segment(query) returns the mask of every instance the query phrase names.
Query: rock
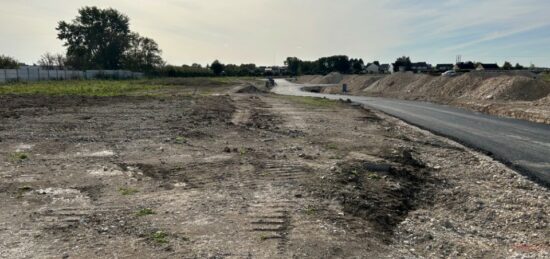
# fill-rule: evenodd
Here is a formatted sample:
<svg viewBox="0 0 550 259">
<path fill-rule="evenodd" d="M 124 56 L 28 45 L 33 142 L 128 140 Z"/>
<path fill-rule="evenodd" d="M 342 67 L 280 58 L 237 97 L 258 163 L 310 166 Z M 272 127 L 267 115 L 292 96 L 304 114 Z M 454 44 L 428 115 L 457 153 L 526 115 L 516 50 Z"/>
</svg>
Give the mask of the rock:
<svg viewBox="0 0 550 259">
<path fill-rule="evenodd" d="M 231 149 L 230 148 L 226 146 L 223 151 L 226 153 L 231 153 Z"/>
</svg>

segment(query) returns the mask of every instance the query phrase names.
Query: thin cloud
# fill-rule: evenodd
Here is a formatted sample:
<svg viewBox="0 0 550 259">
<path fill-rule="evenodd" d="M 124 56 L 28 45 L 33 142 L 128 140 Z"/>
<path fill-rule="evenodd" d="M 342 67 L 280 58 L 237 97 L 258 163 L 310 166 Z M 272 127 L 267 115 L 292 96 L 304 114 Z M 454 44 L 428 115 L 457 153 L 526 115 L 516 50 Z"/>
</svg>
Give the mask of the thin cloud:
<svg viewBox="0 0 550 259">
<path fill-rule="evenodd" d="M 523 46 L 535 42 L 541 42 L 528 50 L 534 54 L 548 52 L 541 47 L 549 35 L 536 32 L 549 25 L 546 12 L 550 9 L 550 1 L 542 0 L 346 0 L 339 1 L 325 0 L 231 0 L 168 0 L 160 1 L 138 0 L 62 0 L 45 2 L 41 0 L 15 1 L 0 0 L 3 7 L 0 11 L 0 23 L 12 25 L 5 28 L 0 46 L 4 54 L 12 55 L 27 63 L 34 63 L 44 51 L 63 52 L 62 43 L 56 39 L 55 26 L 59 20 L 73 20 L 79 7 L 93 5 L 116 8 L 130 17 L 132 30 L 156 40 L 163 50 L 164 59 L 173 64 L 206 63 L 216 59 L 233 63 L 254 63 L 266 65 L 284 60 L 286 56 L 296 56 L 305 59 L 314 59 L 324 55 L 343 54 L 368 60 L 393 61 L 397 56 L 407 55 L 433 62 L 448 62 L 457 54 L 472 54 L 488 52 L 503 59 L 517 51 L 526 52 Z M 486 46 L 503 39 L 513 41 L 513 47 L 497 52 L 498 48 Z M 531 32 L 528 37 L 522 38 L 526 32 Z M 224 44 L 231 46 L 225 49 Z"/>
</svg>

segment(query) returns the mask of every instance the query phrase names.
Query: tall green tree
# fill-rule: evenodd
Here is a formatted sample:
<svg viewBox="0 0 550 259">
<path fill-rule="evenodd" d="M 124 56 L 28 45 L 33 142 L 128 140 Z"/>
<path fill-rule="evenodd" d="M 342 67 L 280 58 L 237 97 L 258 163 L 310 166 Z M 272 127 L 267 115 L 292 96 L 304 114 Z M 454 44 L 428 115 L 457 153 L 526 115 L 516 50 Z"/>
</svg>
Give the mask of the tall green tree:
<svg viewBox="0 0 550 259">
<path fill-rule="evenodd" d="M 149 72 L 165 64 L 161 56 L 162 51 L 160 49 L 158 45 L 153 39 L 141 36 L 137 33 L 132 33 L 130 36 L 130 42 L 128 50 L 124 53 L 123 60 L 123 68 L 135 71 L 140 71 Z"/>
<path fill-rule="evenodd" d="M 103 69 L 117 69 L 121 68 L 123 55 L 130 46 L 130 39 L 129 18 L 125 15 L 112 8 L 102 9 L 95 7 L 84 7 L 78 10 L 78 16 L 71 22 L 60 21 L 57 26 L 58 36 L 59 39 L 65 41 L 64 45 L 67 47 L 67 62 L 76 69 L 88 69 L 92 68 Z"/>
<path fill-rule="evenodd" d="M 224 65 L 220 62 L 217 60 L 216 60 L 211 64 L 210 68 L 214 74 L 218 76 L 221 75 L 224 70 Z"/>
<path fill-rule="evenodd" d="M 353 74 L 359 74 L 363 72 L 364 68 L 364 61 L 361 59 L 350 59 L 352 71 Z"/>
<path fill-rule="evenodd" d="M 301 70 L 301 65 L 302 61 L 296 57 L 289 57 L 285 60 L 285 64 L 288 68 L 288 70 L 291 74 L 292 75 L 296 76 L 301 75 L 302 71 Z"/>
<path fill-rule="evenodd" d="M 0 55 L 0 69 L 15 69 L 19 67 L 19 62 L 13 58 L 8 56 Z"/>
</svg>

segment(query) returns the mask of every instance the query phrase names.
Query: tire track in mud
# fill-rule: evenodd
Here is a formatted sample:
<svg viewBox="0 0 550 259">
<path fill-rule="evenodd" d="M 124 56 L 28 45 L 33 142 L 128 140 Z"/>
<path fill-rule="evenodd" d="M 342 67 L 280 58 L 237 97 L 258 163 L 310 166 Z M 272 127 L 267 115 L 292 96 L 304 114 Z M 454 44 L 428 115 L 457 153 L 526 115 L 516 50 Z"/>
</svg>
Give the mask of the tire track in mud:
<svg viewBox="0 0 550 259">
<path fill-rule="evenodd" d="M 293 214 L 302 207 L 295 198 L 295 191 L 298 181 L 307 177 L 307 172 L 300 166 L 284 161 L 269 161 L 259 168 L 260 172 L 256 180 L 259 188 L 254 195 L 254 201 L 249 203 L 248 218 L 250 226 L 252 232 L 259 234 L 261 239 L 265 241 L 270 240 L 275 240 L 278 254 L 282 255 L 286 252 L 286 248 L 289 241 L 292 229 Z"/>
<path fill-rule="evenodd" d="M 302 206 L 296 198 L 300 182 L 308 177 L 308 170 L 302 166 L 287 160 L 268 159 L 268 160 L 251 161 L 248 169 L 239 173 L 237 179 L 243 193 L 250 192 L 250 196 L 246 203 L 246 214 L 249 231 L 267 245 L 273 248 L 275 253 L 281 256 L 286 254 L 293 227 L 293 216 Z M 284 133 L 289 129 L 296 128 L 296 122 L 289 123 L 272 112 L 282 107 L 273 107 L 273 103 L 267 103 L 261 98 L 250 98 L 236 97 L 240 99 L 233 121 L 237 125 L 244 126 L 260 131 L 262 135 L 272 137 L 276 139 L 292 137 Z M 272 145 L 276 146 L 281 142 L 277 141 Z M 301 131 L 304 127 L 298 127 Z"/>
</svg>

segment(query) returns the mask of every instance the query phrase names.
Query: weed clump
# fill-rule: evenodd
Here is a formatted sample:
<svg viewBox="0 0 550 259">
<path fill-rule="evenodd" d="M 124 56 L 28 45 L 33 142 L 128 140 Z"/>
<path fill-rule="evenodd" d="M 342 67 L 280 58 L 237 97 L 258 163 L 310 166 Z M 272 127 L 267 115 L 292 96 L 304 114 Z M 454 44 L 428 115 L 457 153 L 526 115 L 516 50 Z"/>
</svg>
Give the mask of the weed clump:
<svg viewBox="0 0 550 259">
<path fill-rule="evenodd" d="M 187 143 L 187 139 L 183 137 L 179 136 L 175 138 L 175 143 L 178 144 L 183 144 Z"/>
<path fill-rule="evenodd" d="M 126 196 L 133 195 L 139 192 L 137 189 L 131 188 L 119 188 L 119 190 L 118 190 L 120 194 Z"/>
<path fill-rule="evenodd" d="M 140 210 L 135 214 L 139 217 L 147 216 L 148 215 L 152 215 L 156 213 L 151 209 L 149 208 L 145 208 Z"/>
<path fill-rule="evenodd" d="M 13 161 L 20 162 L 29 158 L 29 155 L 27 153 L 21 152 L 15 152 L 10 155 L 10 159 Z"/>
<path fill-rule="evenodd" d="M 151 235 L 151 239 L 155 242 L 159 244 L 164 244 L 168 243 L 168 236 L 165 232 L 161 231 L 157 231 Z"/>
</svg>

